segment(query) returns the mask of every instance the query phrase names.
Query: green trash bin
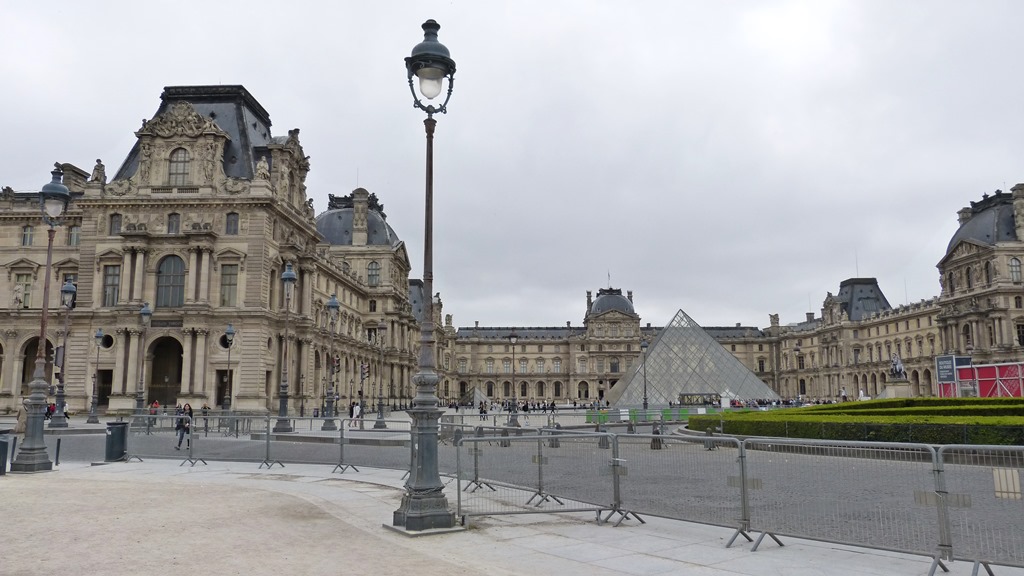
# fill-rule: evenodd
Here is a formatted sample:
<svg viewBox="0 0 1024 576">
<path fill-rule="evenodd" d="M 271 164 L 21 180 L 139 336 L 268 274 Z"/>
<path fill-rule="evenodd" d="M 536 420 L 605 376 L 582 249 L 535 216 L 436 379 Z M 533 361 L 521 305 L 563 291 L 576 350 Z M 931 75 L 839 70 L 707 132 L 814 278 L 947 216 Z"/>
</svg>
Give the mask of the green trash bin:
<svg viewBox="0 0 1024 576">
<path fill-rule="evenodd" d="M 127 438 L 128 422 L 107 422 L 105 450 L 105 462 L 124 461 L 127 456 Z"/>
</svg>

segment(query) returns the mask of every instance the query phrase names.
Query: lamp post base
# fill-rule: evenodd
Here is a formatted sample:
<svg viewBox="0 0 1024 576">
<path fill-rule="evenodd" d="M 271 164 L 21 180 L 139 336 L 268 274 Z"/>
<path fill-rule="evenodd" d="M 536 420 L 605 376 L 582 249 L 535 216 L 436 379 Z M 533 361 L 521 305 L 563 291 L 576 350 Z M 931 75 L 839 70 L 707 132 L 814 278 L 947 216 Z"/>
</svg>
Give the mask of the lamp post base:
<svg viewBox="0 0 1024 576">
<path fill-rule="evenodd" d="M 413 444 L 414 460 L 399 509 L 393 512 L 393 526 L 402 526 L 407 531 L 417 531 L 453 528 L 456 522 L 454 513 L 449 510 L 448 502 L 444 494 L 444 484 L 439 480 L 437 451 L 438 443 L 438 419 L 443 412 L 435 407 L 414 407 L 408 411 L 413 420 L 410 430 Z"/>
<path fill-rule="evenodd" d="M 43 374 L 42 366 L 46 361 L 40 358 L 36 360 L 36 369 L 35 378 L 30 384 L 31 393 L 25 404 L 27 412 L 25 437 L 20 449 L 10 467 L 10 471 L 14 473 L 28 473 L 49 471 L 53 470 L 53 463 L 49 459 L 43 438 L 44 422 L 44 414 L 46 403 L 45 391 L 47 387 Z"/>
<path fill-rule="evenodd" d="M 295 432 L 291 424 L 290 420 L 284 419 L 279 419 L 275 424 L 272 430 L 273 433 L 290 433 Z"/>
</svg>

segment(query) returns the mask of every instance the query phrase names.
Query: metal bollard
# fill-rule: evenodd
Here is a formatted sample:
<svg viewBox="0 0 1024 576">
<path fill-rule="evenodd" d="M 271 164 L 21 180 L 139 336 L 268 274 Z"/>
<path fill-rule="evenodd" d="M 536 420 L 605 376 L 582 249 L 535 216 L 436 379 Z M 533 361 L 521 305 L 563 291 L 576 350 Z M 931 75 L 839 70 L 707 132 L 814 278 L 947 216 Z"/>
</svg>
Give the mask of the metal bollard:
<svg viewBox="0 0 1024 576">
<path fill-rule="evenodd" d="M 650 447 L 653 450 L 661 450 L 663 447 L 663 442 L 661 436 L 662 433 L 659 426 L 654 426 L 652 432 L 653 438 L 652 436 Z"/>
<path fill-rule="evenodd" d="M 607 434 L 607 429 L 599 425 L 598 424 L 597 428 L 599 432 L 603 433 L 599 440 L 598 445 L 598 449 L 610 449 L 610 442 L 609 437 Z"/>
<path fill-rule="evenodd" d="M 557 436 L 560 433 L 561 427 L 560 423 L 556 423 L 553 430 L 549 431 L 551 435 L 548 442 L 548 448 L 560 448 L 560 442 Z"/>
<path fill-rule="evenodd" d="M 627 433 L 631 434 L 635 434 L 636 432 L 633 420 L 629 418 L 627 425 Z"/>
<path fill-rule="evenodd" d="M 706 432 L 705 449 L 709 451 L 717 449 L 714 440 L 712 440 L 714 432 L 713 427 L 707 427 Z"/>
</svg>

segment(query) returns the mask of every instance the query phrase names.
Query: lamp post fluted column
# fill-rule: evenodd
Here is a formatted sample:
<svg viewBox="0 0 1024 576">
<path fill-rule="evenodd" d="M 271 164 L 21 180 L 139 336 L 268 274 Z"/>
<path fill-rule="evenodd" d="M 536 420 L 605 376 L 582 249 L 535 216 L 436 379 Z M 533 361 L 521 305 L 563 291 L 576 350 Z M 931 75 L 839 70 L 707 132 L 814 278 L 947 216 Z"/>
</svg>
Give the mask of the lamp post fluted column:
<svg viewBox="0 0 1024 576">
<path fill-rule="evenodd" d="M 327 431 L 338 430 L 334 419 L 334 396 L 336 392 L 335 385 L 339 361 L 334 355 L 334 343 L 336 324 L 340 307 L 340 303 L 336 297 L 336 294 L 332 294 L 326 305 L 329 316 L 330 348 L 328 360 L 329 364 L 330 382 L 330 387 L 325 394 L 325 401 L 324 420 L 320 430 Z"/>
<path fill-rule="evenodd" d="M 136 415 L 143 416 L 145 409 L 145 388 L 144 384 L 145 366 L 145 335 L 153 313 L 148 302 L 145 302 L 140 312 L 140 325 L 138 339 L 138 367 L 137 365 L 138 376 L 136 394 L 136 406 L 135 404 Z"/>
<path fill-rule="evenodd" d="M 298 278 L 292 268 L 290 261 L 281 276 L 284 288 L 285 306 L 285 327 L 282 358 L 281 379 L 279 395 L 279 410 L 278 419 L 273 429 L 274 433 L 289 433 L 293 431 L 288 415 L 288 362 L 290 310 L 292 295 L 292 290 Z"/>
<path fill-rule="evenodd" d="M 104 338 L 104 334 L 101 328 L 98 328 L 94 336 L 96 344 L 96 363 L 94 368 L 93 379 L 92 399 L 89 416 L 86 422 L 92 424 L 99 424 L 97 412 L 98 402 L 98 387 L 100 383 L 99 372 L 100 352 Z"/>
<path fill-rule="evenodd" d="M 647 411 L 649 406 L 648 399 L 646 369 L 646 355 L 649 345 L 647 341 L 643 340 L 640 345 L 642 353 L 643 388 L 643 405 L 644 414 L 643 419 L 647 420 Z"/>
<path fill-rule="evenodd" d="M 387 325 L 383 320 L 378 323 L 377 330 L 377 336 L 380 358 L 377 377 L 377 417 L 373 427 L 375 429 L 386 429 L 387 425 L 384 418 L 383 392 L 384 356 L 386 345 L 386 341 Z"/>
<path fill-rule="evenodd" d="M 447 48 L 436 39 L 440 27 L 435 21 L 429 20 L 422 25 L 424 40 L 413 48 L 410 56 L 405 59 L 408 83 L 414 99 L 414 106 L 428 113 L 424 123 L 426 134 L 425 220 L 424 237 L 423 304 L 418 370 L 411 380 L 416 386 L 416 395 L 408 412 L 413 421 L 410 428 L 413 456 L 400 508 L 393 513 L 393 524 L 409 531 L 450 528 L 455 525 L 454 513 L 450 511 L 438 470 L 438 420 L 443 411 L 438 408 L 436 389 L 439 377 L 435 370 L 432 244 L 433 184 L 433 136 L 436 122 L 433 118 L 434 113 L 444 113 L 452 92 L 455 66 Z M 419 79 L 419 92 L 425 99 L 432 100 L 441 94 L 444 78 L 448 85 L 447 95 L 439 107 L 422 103 L 413 84 L 414 75 Z"/>
<path fill-rule="evenodd" d="M 53 463 L 48 457 L 43 435 L 46 401 L 46 391 L 48 387 L 46 380 L 46 339 L 50 285 L 50 274 L 52 263 L 53 242 L 57 220 L 65 211 L 70 200 L 70 191 L 62 184 L 63 171 L 60 163 L 55 163 L 55 169 L 51 172 L 52 180 L 40 190 L 40 203 L 44 220 L 48 225 L 47 236 L 48 240 L 39 335 L 33 378 L 30 384 L 30 395 L 24 402 L 26 413 L 26 425 L 25 436 L 18 453 L 11 464 L 10 472 L 34 472 L 49 471 L 53 469 Z"/>
<path fill-rule="evenodd" d="M 510 406 L 508 424 L 511 427 L 520 427 L 518 416 L 517 384 L 515 374 L 515 349 L 518 338 L 514 332 L 507 337 L 510 343 L 512 350 L 511 378 L 512 378 L 511 388 L 512 394 L 512 401 Z"/>
</svg>

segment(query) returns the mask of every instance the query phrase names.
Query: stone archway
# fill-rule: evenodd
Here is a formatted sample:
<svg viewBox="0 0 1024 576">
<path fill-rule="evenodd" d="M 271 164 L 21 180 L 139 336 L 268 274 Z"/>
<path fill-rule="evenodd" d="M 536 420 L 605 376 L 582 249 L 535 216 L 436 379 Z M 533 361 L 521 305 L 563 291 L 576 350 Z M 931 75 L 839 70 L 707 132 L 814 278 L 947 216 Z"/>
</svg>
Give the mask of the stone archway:
<svg viewBox="0 0 1024 576">
<path fill-rule="evenodd" d="M 577 398 L 585 400 L 590 398 L 590 394 L 589 385 L 586 381 L 580 381 L 577 386 Z"/>
<path fill-rule="evenodd" d="M 206 384 L 201 373 L 195 374 L 189 390 L 181 391 L 183 377 L 182 368 L 183 349 L 181 343 L 173 337 L 163 336 L 152 342 L 146 352 L 146 357 L 150 364 L 146 398 L 147 403 L 151 405 L 154 400 L 159 401 L 162 406 L 173 406 L 179 403 L 179 397 L 201 395 L 206 391 Z"/>
<path fill-rule="evenodd" d="M 20 396 L 27 397 L 30 393 L 29 384 L 33 379 L 35 370 L 36 358 L 38 352 L 39 338 L 36 336 L 25 343 L 22 353 L 22 362 Z M 54 356 L 54 345 L 47 340 L 44 358 L 47 359 L 44 377 L 49 386 L 53 381 L 53 365 L 49 360 Z"/>
</svg>

